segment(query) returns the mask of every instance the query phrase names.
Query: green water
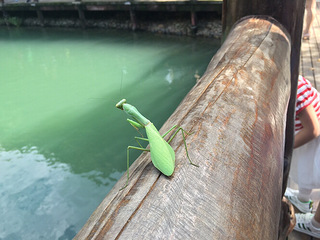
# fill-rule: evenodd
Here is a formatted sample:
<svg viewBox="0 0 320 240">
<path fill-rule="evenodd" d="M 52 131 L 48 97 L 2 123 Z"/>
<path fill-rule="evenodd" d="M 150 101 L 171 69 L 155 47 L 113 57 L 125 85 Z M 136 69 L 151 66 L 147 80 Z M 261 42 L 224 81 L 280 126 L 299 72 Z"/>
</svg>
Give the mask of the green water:
<svg viewBox="0 0 320 240">
<path fill-rule="evenodd" d="M 72 239 L 126 169 L 126 146 L 135 144 L 133 138 L 137 133 L 126 121 L 126 115 L 114 105 L 124 97 L 150 119 L 159 129 L 186 94 L 195 83 L 195 73 L 202 75 L 218 47 L 218 43 L 210 39 L 204 39 L 158 36 L 145 33 L 135 33 L 118 31 L 49 29 L 12 29 L 0 28 L 0 200 L 0 239 Z M 132 158 L 138 157 L 139 153 L 132 153 Z"/>
</svg>

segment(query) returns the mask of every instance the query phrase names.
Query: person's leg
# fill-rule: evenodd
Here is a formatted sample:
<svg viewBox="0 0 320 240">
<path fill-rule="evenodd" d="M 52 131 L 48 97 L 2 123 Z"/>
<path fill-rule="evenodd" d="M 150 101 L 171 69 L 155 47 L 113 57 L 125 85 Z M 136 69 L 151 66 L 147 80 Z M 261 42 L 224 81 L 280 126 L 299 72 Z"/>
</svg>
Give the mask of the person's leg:
<svg viewBox="0 0 320 240">
<path fill-rule="evenodd" d="M 290 202 L 300 211 L 304 213 L 312 212 L 312 208 L 313 202 L 310 198 L 310 197 L 312 190 L 313 189 L 307 189 L 299 188 L 299 190 L 298 194 L 295 194 L 288 191 L 288 193 L 286 190 L 287 195 L 285 195 Z"/>
<path fill-rule="evenodd" d="M 306 23 L 303 34 L 303 39 L 309 39 L 310 35 L 310 30 L 313 22 L 316 15 L 316 0 L 306 0 Z"/>
<path fill-rule="evenodd" d="M 299 192 L 297 198 L 302 202 L 308 202 L 310 201 L 310 197 L 312 190 L 308 189 L 299 188 Z"/>
</svg>

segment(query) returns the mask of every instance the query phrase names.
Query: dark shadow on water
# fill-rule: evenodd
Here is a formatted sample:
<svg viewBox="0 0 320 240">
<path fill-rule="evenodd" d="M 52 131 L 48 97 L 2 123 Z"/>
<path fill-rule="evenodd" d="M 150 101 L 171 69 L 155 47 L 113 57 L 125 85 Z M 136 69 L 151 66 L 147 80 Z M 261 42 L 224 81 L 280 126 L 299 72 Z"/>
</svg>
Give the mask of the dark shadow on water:
<svg viewBox="0 0 320 240">
<path fill-rule="evenodd" d="M 78 233 L 75 230 L 75 226 L 72 225 L 67 228 L 62 236 L 57 239 L 59 240 L 68 240 L 73 239 L 73 237 Z"/>
</svg>

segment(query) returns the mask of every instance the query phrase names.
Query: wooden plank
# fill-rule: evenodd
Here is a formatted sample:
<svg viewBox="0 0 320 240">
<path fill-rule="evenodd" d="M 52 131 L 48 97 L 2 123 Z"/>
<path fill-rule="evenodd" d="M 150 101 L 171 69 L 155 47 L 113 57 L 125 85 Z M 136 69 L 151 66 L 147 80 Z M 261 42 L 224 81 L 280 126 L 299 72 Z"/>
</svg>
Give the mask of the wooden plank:
<svg viewBox="0 0 320 240">
<path fill-rule="evenodd" d="M 315 87 L 317 88 L 317 75 L 319 75 L 318 71 L 320 71 L 318 64 L 319 54 L 319 49 L 317 43 L 317 38 L 320 38 L 318 37 L 316 32 L 318 27 L 318 20 L 317 15 L 316 15 L 312 25 L 311 28 L 311 35 L 310 40 L 305 41 L 305 45 L 308 45 L 309 49 L 309 53 L 308 57 L 310 58 L 310 64 L 308 67 L 312 72 L 313 78 L 310 78 L 310 80 Z"/>
<path fill-rule="evenodd" d="M 299 74 L 303 76 L 305 76 L 304 69 L 304 63 L 305 65 L 304 58 L 308 57 L 306 55 L 307 52 L 302 50 L 304 47 L 304 49 L 306 48 L 305 45 L 306 42 L 302 40 L 301 41 L 300 57 L 300 59 Z M 305 18 L 304 16 L 303 27 L 305 26 Z"/>
<path fill-rule="evenodd" d="M 304 41 L 302 44 L 301 49 L 302 63 L 303 61 L 302 68 L 303 76 L 309 80 L 313 85 L 314 83 L 314 77 L 312 65 L 312 60 L 310 54 L 310 49 L 309 40 L 302 40 Z"/>
<path fill-rule="evenodd" d="M 317 14 L 312 26 L 311 31 L 311 35 L 310 40 L 302 40 L 301 50 L 301 54 L 300 63 L 301 63 L 300 70 L 300 74 L 307 78 L 313 85 L 313 86 L 319 90 L 320 90 L 320 18 L 319 14 L 320 12 L 319 7 L 320 3 L 318 3 L 317 8 Z"/>
<path fill-rule="evenodd" d="M 302 51 L 303 46 L 303 42 L 301 46 L 300 62 L 300 70 L 299 74 L 303 76 L 305 76 L 304 67 L 304 63 L 305 65 L 304 59 L 306 56 L 305 57 L 305 52 Z"/>
<path fill-rule="evenodd" d="M 312 70 L 313 74 L 313 79 L 315 88 L 319 88 L 320 86 L 320 72 L 319 49 L 318 49 L 316 36 L 310 38 L 309 43 L 310 52 L 311 66 L 310 66 Z"/>
<path fill-rule="evenodd" d="M 313 30 L 313 36 L 315 43 L 313 44 L 315 44 L 313 56 L 314 60 L 313 61 L 314 63 L 316 88 L 320 91 L 320 2 L 318 3 L 317 4 L 317 13 L 315 21 L 314 19 Z"/>
<path fill-rule="evenodd" d="M 303 76 L 303 72 L 302 68 L 303 64 L 302 57 L 302 52 L 300 56 L 299 69 L 299 74 Z"/>
<path fill-rule="evenodd" d="M 125 174 L 120 180 L 74 239 L 131 239 L 134 235 L 134 239 L 243 239 L 254 240 L 259 239 L 272 240 L 277 239 L 279 229 L 282 176 L 283 172 L 284 136 L 286 109 L 290 94 L 290 42 L 288 37 L 275 22 L 262 19 L 250 18 L 239 22 L 219 51 L 211 61 L 206 72 L 161 129 L 165 131 L 177 123 L 194 134 L 187 137 L 190 158 L 200 167 L 191 166 L 187 161 L 182 138 L 174 139 L 171 144 L 176 153 L 176 168 L 173 176 L 168 178 L 158 172 L 150 163 L 149 154 L 143 154 L 130 168 L 130 179 L 128 187 L 119 192 L 126 180 Z"/>
<path fill-rule="evenodd" d="M 315 238 L 312 238 L 312 237 L 302 233 L 295 231 L 293 231 L 293 233 L 292 231 L 288 237 L 288 240 L 312 240 Z"/>
</svg>

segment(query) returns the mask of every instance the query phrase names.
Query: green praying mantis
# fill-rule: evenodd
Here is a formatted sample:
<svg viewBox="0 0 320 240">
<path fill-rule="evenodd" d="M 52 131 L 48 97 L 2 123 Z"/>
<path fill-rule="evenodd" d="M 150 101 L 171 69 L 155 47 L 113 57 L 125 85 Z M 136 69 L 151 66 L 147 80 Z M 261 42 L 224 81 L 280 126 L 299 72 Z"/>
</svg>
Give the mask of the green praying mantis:
<svg viewBox="0 0 320 240">
<path fill-rule="evenodd" d="M 127 146 L 127 180 L 125 186 L 120 189 L 121 190 L 127 187 L 129 180 L 129 150 L 133 149 L 150 152 L 153 165 L 162 173 L 167 176 L 171 176 L 173 174 L 175 166 L 175 152 L 169 144 L 179 131 L 181 131 L 187 156 L 191 165 L 198 167 L 198 165 L 194 164 L 191 160 L 189 156 L 186 143 L 185 135 L 191 135 L 182 128 L 176 125 L 170 128 L 162 137 L 156 128 L 151 121 L 146 118 L 133 106 L 127 103 L 126 104 L 126 99 L 123 99 L 117 103 L 116 107 L 126 112 L 130 116 L 135 120 L 127 119 L 128 122 L 137 130 L 145 128 L 147 137 L 148 138 L 136 137 L 135 138 L 140 147 L 132 146 Z M 139 141 L 140 140 L 149 142 L 150 148 L 148 149 L 142 147 Z M 163 138 L 173 130 L 177 130 L 167 142 Z"/>
</svg>

